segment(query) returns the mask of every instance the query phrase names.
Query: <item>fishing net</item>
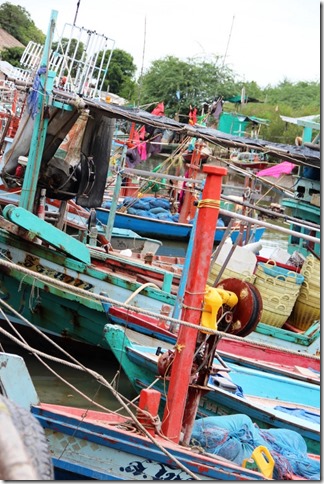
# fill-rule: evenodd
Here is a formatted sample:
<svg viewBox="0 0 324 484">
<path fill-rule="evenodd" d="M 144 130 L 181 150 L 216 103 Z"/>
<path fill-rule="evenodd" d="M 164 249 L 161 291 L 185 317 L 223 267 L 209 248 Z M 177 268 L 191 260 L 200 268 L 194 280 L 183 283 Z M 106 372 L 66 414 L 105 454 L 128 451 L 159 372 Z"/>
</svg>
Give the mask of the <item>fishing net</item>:
<svg viewBox="0 0 324 484">
<path fill-rule="evenodd" d="M 254 449 L 259 446 L 267 447 L 275 462 L 273 478 L 282 480 L 291 478 L 292 474 L 308 479 L 315 480 L 320 480 L 320 462 L 307 456 L 307 448 L 304 439 L 296 432 L 285 429 L 258 429 L 247 415 L 239 414 L 235 415 L 208 417 L 196 420 L 193 428 L 191 444 L 202 447 L 208 453 L 215 454 L 241 465 L 244 459 L 250 458 Z"/>
</svg>

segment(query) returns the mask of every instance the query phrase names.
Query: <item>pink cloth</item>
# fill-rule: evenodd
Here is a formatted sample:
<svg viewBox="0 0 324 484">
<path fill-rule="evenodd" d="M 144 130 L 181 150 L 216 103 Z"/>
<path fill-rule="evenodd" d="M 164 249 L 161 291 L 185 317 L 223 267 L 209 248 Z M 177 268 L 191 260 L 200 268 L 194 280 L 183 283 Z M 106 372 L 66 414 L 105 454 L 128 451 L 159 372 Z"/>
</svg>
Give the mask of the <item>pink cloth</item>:
<svg viewBox="0 0 324 484">
<path fill-rule="evenodd" d="M 286 161 L 283 162 L 276 165 L 257 172 L 257 176 L 271 176 L 277 178 L 278 178 L 282 175 L 286 174 L 290 174 L 296 165 L 290 162 Z"/>
</svg>

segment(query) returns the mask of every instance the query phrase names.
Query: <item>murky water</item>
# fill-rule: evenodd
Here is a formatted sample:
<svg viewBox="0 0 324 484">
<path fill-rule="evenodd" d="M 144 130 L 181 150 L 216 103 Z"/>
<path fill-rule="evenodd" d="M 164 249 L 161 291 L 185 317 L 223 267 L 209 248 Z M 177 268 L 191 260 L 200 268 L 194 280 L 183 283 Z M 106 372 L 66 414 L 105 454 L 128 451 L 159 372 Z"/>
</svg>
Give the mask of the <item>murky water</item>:
<svg viewBox="0 0 324 484">
<path fill-rule="evenodd" d="M 45 363 L 57 374 L 53 373 L 40 362 L 29 352 L 5 338 L 0 337 L 1 350 L 23 356 L 41 401 L 49 403 L 68 405 L 99 410 L 96 405 L 86 400 L 78 391 L 103 406 L 111 410 L 120 409 L 121 405 L 108 389 L 101 385 L 92 375 L 44 358 Z M 84 366 L 100 374 L 123 395 L 130 399 L 137 395 L 130 385 L 128 379 L 111 353 L 103 349 L 84 346 L 80 352 L 75 347 L 68 351 Z M 70 361 L 67 357 L 60 353 L 52 350 L 40 340 L 36 342 L 33 334 L 29 333 L 24 335 L 26 341 L 35 348 L 49 354 L 53 354 L 65 360 Z M 64 383 L 56 374 L 69 382 L 72 388 Z M 7 330 L 6 323 L 2 323 L 3 327 Z"/>
</svg>

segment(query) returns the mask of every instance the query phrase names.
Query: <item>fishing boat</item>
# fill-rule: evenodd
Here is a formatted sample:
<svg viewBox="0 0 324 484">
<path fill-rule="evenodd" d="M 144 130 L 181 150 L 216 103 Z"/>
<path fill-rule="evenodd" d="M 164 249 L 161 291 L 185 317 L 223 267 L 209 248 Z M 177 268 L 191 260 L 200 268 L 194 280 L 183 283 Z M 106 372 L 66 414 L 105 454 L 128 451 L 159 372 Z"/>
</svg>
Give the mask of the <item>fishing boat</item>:
<svg viewBox="0 0 324 484">
<path fill-rule="evenodd" d="M 187 223 L 174 222 L 166 220 L 161 220 L 134 214 L 125 213 L 116 211 L 114 223 L 116 227 L 133 230 L 144 237 L 149 237 L 156 238 L 160 240 L 169 240 L 181 242 L 188 242 L 189 240 L 193 224 Z M 98 220 L 103 224 L 107 224 L 109 218 L 110 210 L 103 207 L 97 207 L 96 212 Z M 226 225 L 219 225 L 215 232 L 214 243 L 220 243 L 226 231 Z M 260 240 L 264 232 L 264 228 L 260 227 L 256 227 L 252 241 L 256 242 Z M 231 231 L 230 236 L 233 242 L 234 242 L 240 232 L 239 228 Z M 244 238 L 243 241 L 247 242 Z"/>
<path fill-rule="evenodd" d="M 206 179 L 196 223 L 205 236 L 194 238 L 192 255 L 183 304 L 182 320 L 189 321 L 192 327 L 180 329 L 177 342 L 184 349 L 175 356 L 168 391 L 169 405 L 161 426 L 161 430 L 152 429 L 150 414 L 157 417 L 160 395 L 153 390 L 144 389 L 142 400 L 140 404 L 139 427 L 144 436 L 127 427 L 130 419 L 107 412 L 89 412 L 85 410 L 39 403 L 36 396 L 31 409 L 45 428 L 55 467 L 59 469 L 65 477 L 113 479 L 163 479 L 172 477 L 178 480 L 198 477 L 206 479 L 264 479 L 265 475 L 207 454 L 199 454 L 190 447 L 192 429 L 195 423 L 200 397 L 208 388 L 210 364 L 200 369 L 197 384 L 192 385 L 190 374 L 198 336 L 202 325 L 203 334 L 215 331 L 215 291 L 210 292 L 211 299 L 206 299 L 206 283 L 218 215 L 222 176 L 227 172 L 222 168 L 204 166 Z M 126 279 L 109 277 L 103 269 L 97 271 L 91 262 L 89 249 L 52 227 L 32 213 L 34 203 L 22 196 L 20 207 L 6 206 L 1 234 L 4 238 L 0 244 L 8 258 L 11 250 L 25 262 L 25 266 L 1 260 L 1 280 L 9 283 L 1 286 L 6 298 L 10 298 L 9 284 L 15 281 L 15 294 L 19 293 L 19 283 L 28 280 L 29 287 L 22 296 L 29 299 L 30 314 L 38 314 L 38 319 L 47 330 L 65 336 L 59 327 L 52 326 L 53 320 L 50 315 L 58 301 L 60 305 L 70 303 L 74 319 L 63 317 L 65 326 L 71 324 L 73 334 L 77 334 L 76 327 L 81 326 L 86 330 L 86 340 L 96 339 L 96 308 L 97 299 L 90 291 L 91 281 L 100 280 L 102 292 L 115 288 L 115 293 L 131 294 L 132 301 L 144 294 L 142 310 L 152 304 L 158 312 L 164 297 L 166 302 L 170 300 L 170 294 L 150 287 L 134 286 Z M 252 312 L 245 322 L 248 330 L 256 323 L 261 305 L 254 290 L 247 285 L 249 297 L 254 298 L 250 308 Z M 215 346 L 215 334 L 208 338 L 205 357 L 212 362 Z M 227 306 L 234 307 L 239 299 L 236 294 L 223 291 Z M 79 307 L 86 307 L 91 325 L 84 325 Z M 46 240 L 46 245 L 24 240 L 21 236 L 22 229 L 26 238 Z M 98 125 L 94 126 L 96 134 L 104 128 L 105 120 L 99 116 Z M 56 12 L 52 12 L 49 39 L 55 25 Z M 62 282 L 73 275 L 69 289 Z M 33 192 L 33 180 L 29 180 L 29 191 Z M 26 266 L 27 255 L 30 266 L 35 269 L 30 271 Z M 1 375 L 3 367 L 7 370 L 10 365 L 6 363 L 1 365 Z M 58 253 L 61 257 L 61 267 L 58 271 Z M 11 372 L 7 381 L 11 381 L 11 390 L 13 380 Z M 107 147 L 101 145 L 101 156 Z M 37 179 L 33 165 L 35 188 Z M 47 145 L 43 154 L 43 161 L 46 157 Z M 68 264 L 72 272 L 64 271 Z M 30 173 L 27 165 L 25 179 Z M 93 199 L 94 204 L 98 194 L 97 190 Z M 225 320 L 231 325 L 231 316 Z M 94 447 L 100 451 L 100 459 Z M 74 446 L 68 445 L 71 438 Z M 147 421 L 149 430 L 144 426 Z M 44 305 L 47 293 L 49 297 Z"/>
<path fill-rule="evenodd" d="M 225 366 L 219 364 L 215 358 L 214 363 L 213 375 L 208 382 L 210 393 L 206 388 L 200 401 L 199 412 L 201 416 L 224 415 L 239 413 L 247 415 L 260 427 L 288 428 L 297 432 L 304 437 L 307 443 L 309 452 L 319 453 L 320 437 L 319 431 L 320 405 L 320 387 L 316 385 L 242 366 L 228 362 Z M 105 332 L 108 343 L 134 388 L 139 392 L 142 388 L 151 387 L 155 388 L 162 392 L 166 391 L 174 357 L 177 352 L 177 342 L 172 352 L 160 346 L 154 347 L 147 347 L 135 344 L 130 341 L 121 327 L 106 325 Z M 197 348 L 197 360 L 194 361 L 191 374 L 192 381 L 195 382 L 195 371 L 204 364 L 200 359 Z"/>
<path fill-rule="evenodd" d="M 159 393 L 154 390 L 143 391 L 139 405 L 134 410 L 125 406 L 123 399 L 119 397 L 121 405 L 128 409 L 126 416 L 115 412 L 99 411 L 40 402 L 24 361 L 20 356 L 6 353 L 0 353 L 1 368 L 0 373 L 1 388 L 9 400 L 23 409 L 30 411 L 32 416 L 38 420 L 45 432 L 48 447 L 53 463 L 55 480 L 87 479 L 104 480 L 197 480 L 201 479 L 222 480 L 267 480 L 273 476 L 274 461 L 267 447 L 261 446 L 253 450 L 253 469 L 235 463 L 221 456 L 212 453 L 197 451 L 194 443 L 189 446 L 184 446 L 163 435 L 154 424 L 157 420 L 156 414 L 159 404 Z M 298 479 L 298 475 L 290 470 L 296 468 L 290 465 L 280 474 L 286 479 Z M 314 463 L 314 474 L 319 472 L 319 461 L 314 457 L 304 456 L 301 460 Z M 18 386 L 11 384 L 17 380 L 17 374 L 25 392 L 17 391 Z M 29 441 L 29 451 L 36 444 Z M 38 465 L 33 458 L 31 465 Z M 249 451 L 245 450 L 245 455 L 251 456 Z M 224 438 L 228 433 L 222 429 Z"/>
<path fill-rule="evenodd" d="M 242 338 L 224 333 L 219 338 L 216 351 L 218 356 L 226 363 L 228 362 L 263 371 L 269 373 L 281 375 L 316 384 L 320 384 L 320 357 L 301 352 L 285 349 L 269 344 L 254 341 L 246 337 Z M 110 305 L 107 309 L 110 324 L 118 325 L 124 329 L 126 337 L 133 343 L 145 346 L 162 346 L 167 349 L 172 349 L 176 342 L 177 333 L 170 331 L 168 322 L 128 310 L 115 306 Z"/>
<path fill-rule="evenodd" d="M 48 49 L 53 33 L 50 28 L 40 64 L 44 67 L 36 74 L 35 84 L 19 125 L 17 134 L 3 158 L 2 180 L 9 190 L 16 188 L 22 189 L 18 208 L 13 203 L 6 205 L 0 218 L 0 283 L 2 294 L 2 304 L 7 303 L 11 309 L 5 308 L 15 320 L 25 325 L 23 318 L 49 333 L 67 340 L 71 339 L 94 345 L 105 344 L 102 335 L 107 318 L 101 302 L 148 311 L 154 316 L 161 314 L 164 306 L 174 307 L 175 299 L 173 280 L 177 277 L 174 272 L 160 268 L 154 268 L 143 262 L 131 260 L 126 266 L 126 258 L 120 258 L 115 265 L 111 264 L 112 256 L 85 244 L 39 217 L 41 190 L 46 189 L 46 197 L 61 201 L 74 200 L 83 208 L 96 208 L 102 203 L 107 177 L 108 165 L 115 118 L 129 119 L 133 122 L 174 129 L 193 130 L 197 137 L 205 137 L 198 127 L 188 127 L 167 118 L 159 118 L 141 110 L 125 108 L 97 100 L 94 95 L 90 96 L 86 80 L 82 76 L 74 91 L 82 94 L 82 98 L 74 93 L 53 86 L 54 79 L 60 77 L 67 53 L 59 51 L 52 59 L 47 73 Z M 235 145 L 237 141 L 212 130 L 213 141 L 226 145 Z M 90 55 L 89 65 L 85 67 L 79 63 L 71 65 L 71 71 L 84 69 L 85 76 L 93 74 Z M 298 151 L 290 148 L 299 163 L 310 156 L 307 148 Z M 72 36 L 82 39 L 82 35 L 98 35 L 71 25 Z M 24 170 L 19 169 L 21 157 L 29 158 Z M 37 97 L 39 82 L 47 95 Z M 42 111 L 49 106 L 49 117 L 42 118 Z M 105 46 L 106 36 L 99 36 L 96 40 Z M 277 149 L 283 150 L 272 144 L 273 151 L 279 156 Z M 153 272 L 160 285 L 153 283 Z M 57 64 L 56 59 L 62 57 L 62 64 Z M 72 129 L 78 136 L 69 136 Z M 259 150 L 263 142 L 258 139 Z M 102 79 L 99 75 L 97 89 Z M 73 146 L 68 141 L 76 140 Z M 103 68 L 100 75 L 107 71 Z"/>
</svg>

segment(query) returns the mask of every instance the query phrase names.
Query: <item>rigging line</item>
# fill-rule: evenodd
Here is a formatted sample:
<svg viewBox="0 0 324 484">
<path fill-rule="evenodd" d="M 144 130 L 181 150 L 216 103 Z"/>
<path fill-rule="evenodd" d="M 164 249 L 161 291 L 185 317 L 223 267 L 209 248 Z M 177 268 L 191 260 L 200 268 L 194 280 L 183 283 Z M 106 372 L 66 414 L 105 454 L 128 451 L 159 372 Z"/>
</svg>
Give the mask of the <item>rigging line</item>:
<svg viewBox="0 0 324 484">
<path fill-rule="evenodd" d="M 144 18 L 144 35 L 143 44 L 142 59 L 142 63 L 141 68 L 139 81 L 138 100 L 138 106 L 140 106 L 140 100 L 142 88 L 142 79 L 144 67 L 145 50 L 146 46 L 146 15 Z"/>
<path fill-rule="evenodd" d="M 222 67 L 224 67 L 226 58 L 227 56 L 229 46 L 232 33 L 235 17 L 233 15 L 232 22 L 229 35 L 225 52 L 223 59 Z"/>
<path fill-rule="evenodd" d="M 168 457 L 181 469 L 189 475 L 195 480 L 202 480 L 197 476 L 184 465 L 152 436 L 140 422 L 137 417 L 123 401 L 124 397 L 116 391 L 108 381 L 101 375 L 86 367 L 79 362 L 79 364 L 85 371 L 93 376 L 95 376 L 98 382 L 109 388 L 115 397 L 123 407 L 131 418 L 145 435 L 155 445 Z M 0 326 L 0 332 L 14 341 L 19 345 L 36 354 L 41 354 L 47 358 L 51 358 L 50 355 L 47 355 L 23 343 L 2 328 Z M 141 412 L 148 416 L 152 416 L 149 413 L 141 409 Z M 67 353 L 70 358 L 76 361 L 75 358 Z M 67 381 L 66 382 L 70 387 L 71 385 Z M 41 362 L 46 366 L 45 362 Z M 52 370 L 49 366 L 48 370 Z M 52 357 L 53 360 L 56 357 Z M 99 403 L 98 406 L 102 406 Z M 65 351 L 61 348 L 64 353 Z"/>
</svg>

